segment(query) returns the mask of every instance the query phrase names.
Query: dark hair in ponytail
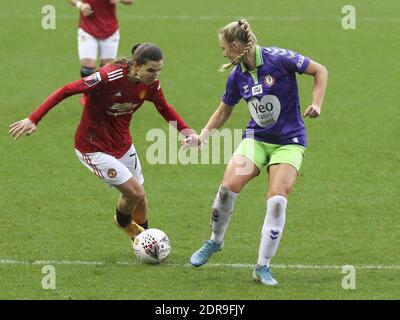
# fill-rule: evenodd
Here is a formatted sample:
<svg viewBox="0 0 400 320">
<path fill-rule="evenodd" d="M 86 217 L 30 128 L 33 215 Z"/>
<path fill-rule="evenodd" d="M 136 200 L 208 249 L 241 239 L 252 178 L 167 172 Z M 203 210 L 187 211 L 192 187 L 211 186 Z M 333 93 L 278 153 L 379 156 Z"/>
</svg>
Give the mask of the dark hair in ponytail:
<svg viewBox="0 0 400 320">
<path fill-rule="evenodd" d="M 138 43 L 134 45 L 131 50 L 131 54 L 133 57 L 133 55 L 135 51 L 135 50 L 142 44 Z"/>
<path fill-rule="evenodd" d="M 159 47 L 155 45 L 150 43 L 146 43 L 142 44 L 138 43 L 133 46 L 131 50 L 132 57 L 132 61 L 137 63 L 138 65 L 142 65 L 147 63 L 149 61 L 159 61 L 163 59 L 163 55 Z"/>
<path fill-rule="evenodd" d="M 155 61 L 157 62 L 163 59 L 163 56 L 160 48 L 153 44 L 148 43 L 142 44 L 137 43 L 133 46 L 131 50 L 132 58 L 124 58 L 118 59 L 113 61 L 112 64 L 122 66 L 128 66 L 130 70 L 132 65 L 134 61 L 138 65 L 143 65 L 150 61 Z M 127 76 L 130 81 L 135 82 L 140 81 L 140 79 L 129 71 L 129 74 Z"/>
</svg>

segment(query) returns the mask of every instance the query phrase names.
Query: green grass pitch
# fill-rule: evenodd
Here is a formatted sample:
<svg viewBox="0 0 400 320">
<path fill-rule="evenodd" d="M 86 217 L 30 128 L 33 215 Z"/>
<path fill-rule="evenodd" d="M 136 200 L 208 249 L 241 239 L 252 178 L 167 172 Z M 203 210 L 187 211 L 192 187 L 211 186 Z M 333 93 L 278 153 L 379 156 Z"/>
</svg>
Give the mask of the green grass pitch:
<svg viewBox="0 0 400 320">
<path fill-rule="evenodd" d="M 400 259 L 399 150 L 398 145 L 400 110 L 398 100 L 399 41 L 400 27 L 398 0 L 387 0 L 384 5 L 372 0 L 355 0 L 351 3 L 356 9 L 356 30 L 342 29 L 342 8 L 348 1 L 309 0 L 302 2 L 284 0 L 210 1 L 163 0 L 138 1 L 132 6 L 118 6 L 121 33 L 120 56 L 127 55 L 135 42 L 153 42 L 161 47 L 165 56 L 161 80 L 167 99 L 193 128 L 200 129 L 215 109 L 224 90 L 227 73 L 218 73 L 217 69 L 224 61 L 217 40 L 216 29 L 240 17 L 248 18 L 260 45 L 293 49 L 327 66 L 330 73 L 328 88 L 320 119 L 306 119 L 309 145 L 299 178 L 289 201 L 285 230 L 278 252 L 272 261 L 272 270 L 279 283 L 278 287 L 270 288 L 255 284 L 251 279 L 252 265 L 256 262 L 261 228 L 264 219 L 267 176 L 263 173 L 245 188 L 238 199 L 222 252 L 215 255 L 206 267 L 195 269 L 188 265 L 190 255 L 210 234 L 209 222 L 210 208 L 224 171 L 225 164 L 198 165 L 148 164 L 145 154 L 152 142 L 146 140 L 146 132 L 155 127 L 168 132 L 168 125 L 148 102 L 135 114 L 131 131 L 142 162 L 149 205 L 149 220 L 152 227 L 164 229 L 172 241 L 172 252 L 166 263 L 156 266 L 137 264 L 128 239 L 111 223 L 118 193 L 100 181 L 78 162 L 73 149 L 73 136 L 82 111 L 77 97 L 69 98 L 50 112 L 41 123 L 33 136 L 14 141 L 8 134 L 8 125 L 26 116 L 57 88 L 79 77 L 79 65 L 76 46 L 77 12 L 67 1 L 41 0 L 21 0 L 14 6 L 2 4 L 0 36 L 1 50 L 0 133 L 0 299 L 310 299 L 400 299 Z M 226 127 L 233 129 L 244 128 L 250 116 L 242 101 L 236 108 Z M 298 76 L 302 111 L 311 101 L 312 77 Z M 56 6 L 56 30 L 43 30 L 41 26 L 43 5 Z M 46 290 L 42 288 L 43 265 L 53 265 L 56 271 L 56 290 Z M 356 288 L 346 290 L 342 287 L 343 265 L 353 265 L 356 271 Z"/>
</svg>

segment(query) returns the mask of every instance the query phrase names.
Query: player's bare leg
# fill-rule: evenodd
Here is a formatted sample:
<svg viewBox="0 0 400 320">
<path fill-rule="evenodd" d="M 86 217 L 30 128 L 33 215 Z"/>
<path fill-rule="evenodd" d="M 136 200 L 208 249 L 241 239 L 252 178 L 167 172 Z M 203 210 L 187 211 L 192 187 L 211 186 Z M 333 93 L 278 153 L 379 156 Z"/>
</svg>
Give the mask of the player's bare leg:
<svg viewBox="0 0 400 320">
<path fill-rule="evenodd" d="M 251 160 L 244 156 L 239 154 L 233 154 L 232 158 L 228 164 L 226 169 L 224 175 L 221 185 L 233 192 L 239 194 L 246 184 L 250 181 L 255 177 L 259 175 L 260 172 L 258 168 Z"/>
<path fill-rule="evenodd" d="M 146 218 L 147 211 L 146 196 L 143 188 L 132 176 L 128 181 L 120 185 L 115 186 L 121 193 L 118 203 L 116 213 L 114 220 L 117 226 L 124 230 L 127 235 L 131 238 L 135 237 L 145 229 L 138 224 L 145 224 L 147 219 Z M 136 214 L 136 209 L 138 210 Z"/>
<path fill-rule="evenodd" d="M 134 210 L 132 214 L 132 219 L 141 226 L 145 229 L 149 228 L 148 227 L 147 212 L 147 197 L 145 196 L 144 200 L 139 203 Z"/>
<path fill-rule="evenodd" d="M 298 174 L 296 169 L 292 165 L 283 163 L 282 164 L 272 165 L 269 168 L 269 187 L 268 191 L 267 198 L 270 198 L 274 196 L 279 195 L 283 196 L 287 198 L 292 190 L 297 178 Z"/>
</svg>

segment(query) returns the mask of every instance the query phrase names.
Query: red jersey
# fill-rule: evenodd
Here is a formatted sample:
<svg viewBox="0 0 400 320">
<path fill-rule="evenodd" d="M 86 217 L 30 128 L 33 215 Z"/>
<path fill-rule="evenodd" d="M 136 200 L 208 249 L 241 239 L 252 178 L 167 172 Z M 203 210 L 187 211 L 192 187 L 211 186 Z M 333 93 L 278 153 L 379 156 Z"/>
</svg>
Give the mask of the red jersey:
<svg viewBox="0 0 400 320">
<path fill-rule="evenodd" d="M 93 11 L 92 15 L 84 16 L 81 12 L 80 16 L 79 27 L 96 38 L 100 39 L 104 39 L 109 37 L 117 31 L 118 27 L 118 23 L 116 15 L 116 5 L 109 2 L 109 0 L 83 0 L 83 3 L 91 4 L 90 5 Z"/>
<path fill-rule="evenodd" d="M 172 121 L 176 122 L 178 132 L 184 130 L 186 134 L 193 132 L 174 109 L 165 99 L 158 79 L 149 86 L 141 82 L 135 84 L 128 81 L 127 75 L 130 67 L 126 64 L 120 65 L 106 65 L 90 76 L 72 82 L 59 89 L 47 98 L 45 102 L 30 115 L 29 119 L 36 124 L 40 121 L 47 112 L 65 98 L 78 93 L 87 93 L 87 98 L 80 122 L 75 135 L 75 148 L 84 153 L 103 152 L 118 158 L 122 157 L 131 146 L 132 140 L 129 129 L 133 113 L 139 109 L 146 100 L 151 101 L 166 121 Z"/>
</svg>

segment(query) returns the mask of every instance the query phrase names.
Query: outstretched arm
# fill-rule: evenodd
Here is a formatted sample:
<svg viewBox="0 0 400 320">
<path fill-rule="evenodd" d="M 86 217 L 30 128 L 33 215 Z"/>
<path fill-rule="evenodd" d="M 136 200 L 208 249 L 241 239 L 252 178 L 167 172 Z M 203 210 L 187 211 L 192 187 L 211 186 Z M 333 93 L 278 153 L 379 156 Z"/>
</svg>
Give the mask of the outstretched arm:
<svg viewBox="0 0 400 320">
<path fill-rule="evenodd" d="M 226 122 L 230 116 L 233 110 L 233 107 L 228 105 L 221 101 L 217 109 L 213 114 L 208 121 L 206 125 L 202 130 L 200 134 L 200 137 L 202 141 L 208 140 L 207 139 L 212 132 L 213 130 L 221 128 Z"/>
<path fill-rule="evenodd" d="M 149 101 L 153 102 L 157 110 L 167 122 L 174 126 L 177 130 L 179 132 L 186 137 L 192 135 L 193 131 L 185 122 L 176 110 L 167 102 L 161 89 L 162 88 L 158 88 L 156 93 Z"/>
<path fill-rule="evenodd" d="M 304 113 L 304 117 L 308 117 L 313 118 L 317 117 L 320 115 L 323 102 L 327 85 L 328 77 L 328 72 L 326 68 L 322 65 L 311 60 L 310 63 L 304 73 L 314 76 L 314 81 L 312 97 L 312 104 L 308 106 Z"/>
<path fill-rule="evenodd" d="M 49 111 L 63 100 L 72 95 L 85 92 L 89 92 L 93 90 L 101 84 L 101 72 L 97 72 L 97 73 L 83 79 L 80 79 L 70 83 L 60 88 L 53 93 L 34 111 L 26 118 L 11 124 L 9 132 L 14 139 L 18 139 L 22 134 L 29 135 L 36 131 L 36 127 L 38 123 Z M 103 82 L 106 83 L 105 79 Z"/>
<path fill-rule="evenodd" d="M 9 132 L 15 140 L 19 138 L 22 134 L 28 135 L 33 134 L 36 130 L 36 125 L 45 115 L 49 111 L 60 102 L 69 96 L 75 93 L 68 85 L 59 89 L 52 94 L 45 100 L 41 106 L 40 106 L 26 118 L 11 124 Z"/>
<path fill-rule="evenodd" d="M 201 147 L 205 143 L 207 139 L 213 132 L 213 130 L 221 128 L 226 122 L 230 116 L 233 110 L 233 107 L 228 105 L 221 101 L 217 109 L 213 114 L 208 121 L 206 125 L 201 131 L 200 135 L 194 134 L 187 138 L 182 142 L 183 149 L 190 147 Z"/>
</svg>

